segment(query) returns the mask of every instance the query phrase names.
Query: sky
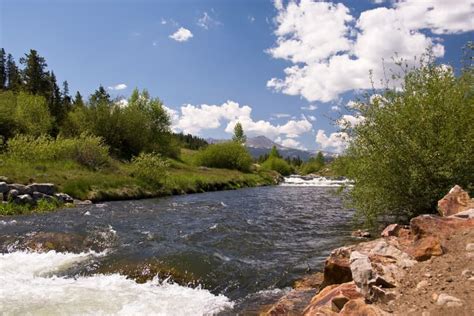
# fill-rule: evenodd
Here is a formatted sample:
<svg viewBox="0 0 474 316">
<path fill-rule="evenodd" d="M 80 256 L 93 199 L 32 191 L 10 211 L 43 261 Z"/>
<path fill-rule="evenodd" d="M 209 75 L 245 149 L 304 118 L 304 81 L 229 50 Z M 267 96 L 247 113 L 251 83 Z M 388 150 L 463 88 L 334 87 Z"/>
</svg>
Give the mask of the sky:
<svg viewBox="0 0 474 316">
<path fill-rule="evenodd" d="M 102 84 L 114 98 L 127 98 L 134 88 L 145 89 L 163 101 L 172 118 L 174 131 L 189 133 L 206 138 L 231 138 L 235 122 L 241 122 L 248 136 L 264 135 L 285 146 L 302 149 L 341 152 L 346 144 L 339 129 L 342 122 L 356 124 L 362 119 L 346 113 L 346 106 L 358 98 L 371 87 L 369 72 L 372 72 L 376 88 L 389 71 L 397 71 L 392 59 L 395 55 L 411 64 L 430 47 L 440 63 L 459 68 L 463 45 L 474 38 L 474 0 L 403 0 L 399 1 L 363 0 L 325 2 L 312 0 L 289 1 L 285 0 L 68 0 L 0 0 L 0 45 L 17 60 L 30 49 L 36 49 L 55 73 L 59 81 L 67 80 L 73 95 L 77 89 L 86 97 Z"/>
</svg>

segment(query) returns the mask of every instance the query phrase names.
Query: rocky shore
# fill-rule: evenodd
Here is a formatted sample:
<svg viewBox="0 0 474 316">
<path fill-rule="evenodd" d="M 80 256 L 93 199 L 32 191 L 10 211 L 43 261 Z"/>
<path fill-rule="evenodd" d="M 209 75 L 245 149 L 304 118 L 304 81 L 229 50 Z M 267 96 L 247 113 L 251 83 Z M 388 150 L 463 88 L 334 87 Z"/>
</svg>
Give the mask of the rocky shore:
<svg viewBox="0 0 474 316">
<path fill-rule="evenodd" d="M 457 185 L 438 203 L 440 215 L 424 215 L 413 218 L 407 226 L 395 224 L 389 225 L 381 234 L 381 238 L 335 249 L 326 260 L 323 272 L 311 275 L 295 284 L 294 289 L 273 305 L 264 308 L 261 315 L 421 315 L 425 316 L 444 315 L 474 315 L 474 200 Z"/>
</svg>

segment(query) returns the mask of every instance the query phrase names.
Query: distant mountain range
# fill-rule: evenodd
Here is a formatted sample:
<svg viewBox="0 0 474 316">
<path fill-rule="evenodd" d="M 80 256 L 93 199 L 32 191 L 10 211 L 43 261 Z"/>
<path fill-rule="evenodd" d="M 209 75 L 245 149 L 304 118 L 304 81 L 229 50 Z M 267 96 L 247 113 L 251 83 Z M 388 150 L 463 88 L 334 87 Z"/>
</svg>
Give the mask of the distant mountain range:
<svg viewBox="0 0 474 316">
<path fill-rule="evenodd" d="M 299 156 L 303 161 L 305 161 L 316 155 L 318 151 L 309 151 L 298 149 L 286 147 L 279 144 L 275 142 L 264 136 L 258 136 L 254 137 L 247 138 L 246 146 L 253 158 L 257 158 L 262 155 L 269 153 L 273 146 L 276 146 L 279 152 L 284 158 L 289 157 L 291 158 Z M 323 154 L 327 160 L 331 160 L 335 158 L 338 154 L 322 151 Z M 218 139 L 209 138 L 205 140 L 210 144 L 223 142 L 228 140 Z"/>
</svg>

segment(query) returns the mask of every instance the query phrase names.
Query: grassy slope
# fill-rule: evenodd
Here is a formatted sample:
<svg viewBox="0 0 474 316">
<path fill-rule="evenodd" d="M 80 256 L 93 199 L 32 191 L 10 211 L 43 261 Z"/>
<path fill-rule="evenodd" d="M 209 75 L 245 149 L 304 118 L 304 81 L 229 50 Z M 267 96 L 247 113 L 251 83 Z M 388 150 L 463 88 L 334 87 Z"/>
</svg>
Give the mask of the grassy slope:
<svg viewBox="0 0 474 316">
<path fill-rule="evenodd" d="M 183 149 L 181 161 L 172 161 L 168 177 L 164 179 L 162 187 L 153 187 L 131 176 L 127 164 L 115 160 L 110 168 L 98 171 L 92 171 L 72 161 L 52 161 L 37 163 L 22 162 L 0 159 L 0 175 L 5 176 L 11 181 L 20 183 L 37 182 L 50 182 L 56 184 L 61 192 L 65 192 L 78 199 L 90 199 L 95 201 L 139 198 L 177 194 L 201 192 L 271 184 L 274 174 L 268 172 L 250 173 L 244 173 L 233 170 L 202 168 L 193 165 L 193 156 L 195 152 Z"/>
</svg>

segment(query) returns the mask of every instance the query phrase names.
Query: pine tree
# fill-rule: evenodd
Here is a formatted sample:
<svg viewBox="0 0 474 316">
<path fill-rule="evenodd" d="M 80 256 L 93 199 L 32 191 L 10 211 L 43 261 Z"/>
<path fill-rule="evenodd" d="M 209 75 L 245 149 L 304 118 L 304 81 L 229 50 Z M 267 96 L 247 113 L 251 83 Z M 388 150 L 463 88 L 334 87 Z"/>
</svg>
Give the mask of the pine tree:
<svg viewBox="0 0 474 316">
<path fill-rule="evenodd" d="M 8 54 L 6 63 L 6 67 L 7 81 L 6 87 L 8 90 L 17 91 L 21 88 L 22 84 L 20 73 L 20 72 L 11 54 Z"/>
<path fill-rule="evenodd" d="M 110 96 L 106 91 L 102 85 L 100 85 L 98 89 L 91 95 L 89 100 L 92 107 L 93 106 L 94 107 L 100 104 L 109 104 L 111 103 Z"/>
<path fill-rule="evenodd" d="M 75 96 L 74 99 L 73 106 L 74 108 L 79 107 L 84 107 L 84 102 L 82 96 L 79 91 L 77 91 Z"/>
<path fill-rule="evenodd" d="M 72 106 L 72 99 L 70 95 L 69 94 L 69 90 L 68 83 L 69 82 L 65 81 L 63 83 L 63 88 L 61 93 L 62 97 L 62 105 L 64 109 L 65 112 L 67 112 L 71 110 Z"/>
<path fill-rule="evenodd" d="M 20 63 L 26 65 L 23 71 L 23 75 L 25 83 L 25 87 L 26 91 L 32 94 L 48 95 L 48 90 L 49 85 L 46 71 L 45 70 L 47 66 L 45 59 L 38 54 L 37 51 L 32 49 L 29 54 L 25 54 L 25 57 L 20 59 Z"/>
<path fill-rule="evenodd" d="M 7 77 L 6 68 L 6 61 L 5 52 L 4 48 L 1 48 L 0 51 L 0 89 L 5 89 L 6 87 L 6 81 Z"/>
<path fill-rule="evenodd" d="M 62 105 L 61 94 L 60 90 L 57 84 L 56 77 L 53 71 L 49 76 L 49 90 L 48 97 L 49 101 L 48 105 L 50 113 L 55 119 L 55 128 L 57 128 L 60 122 L 64 119 L 65 115 L 65 111 Z"/>
<path fill-rule="evenodd" d="M 316 163 L 317 163 L 322 166 L 324 166 L 325 162 L 325 159 L 323 153 L 320 151 L 319 151 L 315 159 Z"/>
<path fill-rule="evenodd" d="M 239 122 L 237 122 L 234 128 L 234 134 L 232 139 L 233 141 L 241 144 L 245 144 L 247 138 L 246 137 L 243 130 L 242 124 Z"/>
<path fill-rule="evenodd" d="M 281 158 L 281 156 L 277 149 L 275 145 L 274 145 L 271 150 L 269 154 L 269 157 L 280 158 Z"/>
</svg>

